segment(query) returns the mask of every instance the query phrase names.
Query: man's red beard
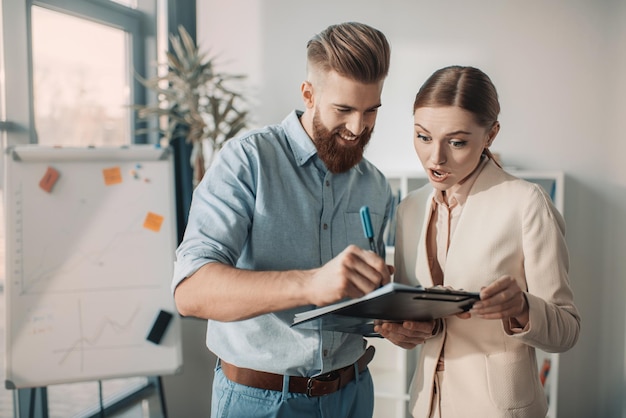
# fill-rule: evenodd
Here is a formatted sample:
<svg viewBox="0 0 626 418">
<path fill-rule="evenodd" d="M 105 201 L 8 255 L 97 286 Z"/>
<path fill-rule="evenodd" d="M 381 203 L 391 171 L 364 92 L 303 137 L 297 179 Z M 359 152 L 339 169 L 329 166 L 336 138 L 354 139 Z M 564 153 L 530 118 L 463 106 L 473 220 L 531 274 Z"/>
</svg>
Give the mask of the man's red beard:
<svg viewBox="0 0 626 418">
<path fill-rule="evenodd" d="M 342 139 L 336 139 L 340 132 L 345 131 L 345 128 L 337 128 L 331 132 L 323 125 L 316 110 L 313 119 L 313 130 L 315 146 L 316 146 L 319 158 L 323 161 L 328 169 L 333 173 L 341 173 L 347 171 L 356 165 L 362 160 L 364 151 L 371 138 L 372 130 L 367 128 L 355 139 L 358 143 L 352 146 L 346 146 L 341 143 Z M 346 132 L 348 136 L 352 136 L 351 132 Z"/>
</svg>

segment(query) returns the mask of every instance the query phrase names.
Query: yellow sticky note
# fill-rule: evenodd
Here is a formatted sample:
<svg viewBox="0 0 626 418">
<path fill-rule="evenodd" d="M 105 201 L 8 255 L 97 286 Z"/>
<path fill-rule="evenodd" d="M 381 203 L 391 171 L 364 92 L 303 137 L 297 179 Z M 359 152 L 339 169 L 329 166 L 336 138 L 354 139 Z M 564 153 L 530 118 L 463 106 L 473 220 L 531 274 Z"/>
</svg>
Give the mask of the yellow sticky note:
<svg viewBox="0 0 626 418">
<path fill-rule="evenodd" d="M 118 184 L 122 182 L 122 176 L 120 167 L 118 166 L 119 167 L 114 167 L 103 169 L 103 173 L 105 185 L 111 185 Z"/>
<path fill-rule="evenodd" d="M 144 222 L 143 227 L 153 231 L 155 232 L 159 232 L 163 222 L 164 218 L 163 216 L 150 212 L 148 212 Z"/>
</svg>

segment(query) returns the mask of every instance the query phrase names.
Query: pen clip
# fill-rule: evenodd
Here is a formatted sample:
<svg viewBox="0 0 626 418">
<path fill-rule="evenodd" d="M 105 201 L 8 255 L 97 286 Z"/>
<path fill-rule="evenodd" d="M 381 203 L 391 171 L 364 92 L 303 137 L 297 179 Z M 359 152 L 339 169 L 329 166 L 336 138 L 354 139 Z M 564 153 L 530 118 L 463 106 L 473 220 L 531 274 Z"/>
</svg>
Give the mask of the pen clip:
<svg viewBox="0 0 626 418">
<path fill-rule="evenodd" d="M 360 210 L 361 221 L 363 226 L 364 234 L 368 239 L 373 239 L 374 235 L 371 220 L 370 214 L 368 206 L 363 206 Z"/>
</svg>

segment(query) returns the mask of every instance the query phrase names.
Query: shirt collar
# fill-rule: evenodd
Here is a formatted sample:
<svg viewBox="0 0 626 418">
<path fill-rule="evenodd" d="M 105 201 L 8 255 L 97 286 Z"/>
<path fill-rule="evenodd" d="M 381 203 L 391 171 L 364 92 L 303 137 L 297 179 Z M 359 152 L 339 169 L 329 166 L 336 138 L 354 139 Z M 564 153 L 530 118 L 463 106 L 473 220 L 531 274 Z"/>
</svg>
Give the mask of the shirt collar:
<svg viewBox="0 0 626 418">
<path fill-rule="evenodd" d="M 312 140 L 305 130 L 300 121 L 303 112 L 298 110 L 294 110 L 282 121 L 282 126 L 286 133 L 287 139 L 294 155 L 296 161 L 299 166 L 303 165 L 312 157 L 317 154 L 317 150 Z"/>
<path fill-rule="evenodd" d="M 458 205 L 463 205 L 466 201 L 471 189 L 477 178 L 489 159 L 483 155 L 476 169 L 470 174 L 459 188 L 455 192 L 448 196 L 448 202 L 447 207 L 452 208 Z M 436 190 L 434 197 L 434 201 L 438 204 L 445 204 L 442 191 Z"/>
</svg>

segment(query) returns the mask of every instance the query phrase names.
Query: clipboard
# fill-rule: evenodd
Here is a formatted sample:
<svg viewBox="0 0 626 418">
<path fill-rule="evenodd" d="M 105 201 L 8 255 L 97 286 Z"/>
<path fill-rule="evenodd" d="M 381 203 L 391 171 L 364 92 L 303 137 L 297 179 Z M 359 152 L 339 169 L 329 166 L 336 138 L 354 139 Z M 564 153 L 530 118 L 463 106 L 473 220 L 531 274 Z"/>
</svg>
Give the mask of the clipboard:
<svg viewBox="0 0 626 418">
<path fill-rule="evenodd" d="M 325 330 L 360 334 L 366 336 L 380 336 L 372 330 L 377 322 L 402 322 L 406 320 L 419 321 L 428 321 L 468 311 L 480 298 L 479 293 L 437 287 L 431 288 L 416 287 L 392 282 L 360 298 L 343 301 L 327 306 L 296 314 L 291 327 L 316 329 L 321 328 Z"/>
</svg>

